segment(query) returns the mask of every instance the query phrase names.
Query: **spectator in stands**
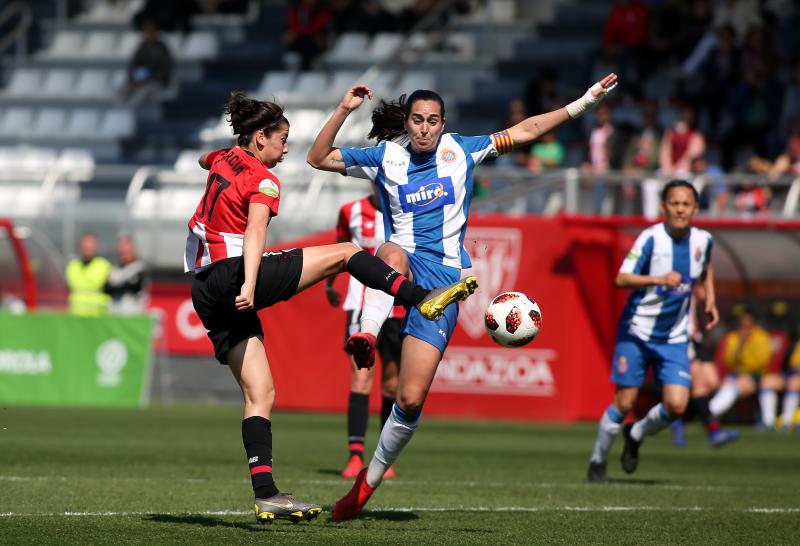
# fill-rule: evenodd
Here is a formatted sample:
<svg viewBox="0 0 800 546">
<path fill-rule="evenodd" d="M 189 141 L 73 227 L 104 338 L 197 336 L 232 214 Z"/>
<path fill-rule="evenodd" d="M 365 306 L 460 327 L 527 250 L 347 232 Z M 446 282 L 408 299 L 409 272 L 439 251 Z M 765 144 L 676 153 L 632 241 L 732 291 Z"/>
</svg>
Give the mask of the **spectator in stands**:
<svg viewBox="0 0 800 546">
<path fill-rule="evenodd" d="M 336 0 L 330 3 L 332 13 L 331 24 L 334 34 L 350 31 L 366 32 L 371 35 L 381 32 L 391 32 L 397 30 L 397 22 L 394 16 L 386 10 L 379 0 L 367 0 L 356 2 L 352 0 Z"/>
<path fill-rule="evenodd" d="M 620 78 L 625 79 L 625 72 L 630 69 L 631 64 L 638 64 L 638 57 L 641 52 L 641 48 L 646 45 L 649 31 L 649 17 L 647 8 L 641 0 L 618 0 L 612 7 L 607 17 L 602 39 L 604 48 L 615 56 L 620 66 Z"/>
<path fill-rule="evenodd" d="M 687 41 L 686 14 L 680 0 L 664 0 L 657 5 L 652 5 L 649 18 L 649 29 L 647 39 L 642 48 L 640 55 L 639 76 L 643 78 L 650 74 L 659 67 L 669 62 L 675 57 L 679 56 L 681 48 Z"/>
<path fill-rule="evenodd" d="M 795 345 L 789 359 L 784 394 L 781 421 L 781 426 L 782 430 L 787 431 L 791 430 L 793 425 L 800 424 L 800 421 L 795 419 L 800 398 L 800 340 L 798 340 Z"/>
<path fill-rule="evenodd" d="M 607 103 L 601 103 L 596 110 L 596 122 L 595 127 L 591 129 L 589 137 L 588 162 L 583 165 L 583 170 L 596 175 L 606 174 L 611 169 L 612 141 L 614 133 L 611 110 Z M 608 194 L 605 182 L 600 178 L 595 177 L 592 181 L 594 189 L 594 207 L 596 212 L 609 212 L 610 203 L 607 198 Z"/>
<path fill-rule="evenodd" d="M 629 140 L 623 159 L 623 169 L 625 173 L 639 176 L 659 169 L 659 158 L 662 130 L 658 123 L 658 117 L 657 104 L 653 101 L 647 101 L 642 108 L 643 125 L 640 131 Z"/>
<path fill-rule="evenodd" d="M 165 31 L 179 31 L 186 33 L 191 32 L 191 16 L 197 12 L 198 10 L 195 0 L 147 0 L 144 6 L 134 17 L 134 25 L 138 28 L 145 29 L 145 25 L 147 21 L 153 21 L 158 28 Z"/>
<path fill-rule="evenodd" d="M 129 106 L 135 107 L 141 104 L 158 102 L 162 100 L 171 84 L 173 73 L 173 59 L 169 49 L 159 36 L 159 30 L 154 19 L 149 19 L 143 22 L 143 39 L 132 58 L 128 63 L 126 84 L 120 92 L 119 99 Z"/>
<path fill-rule="evenodd" d="M 140 314 L 145 312 L 146 296 L 146 266 L 138 257 L 134 241 L 129 237 L 121 237 L 117 242 L 118 264 L 112 268 L 104 290 L 111 296 L 111 312 L 118 314 Z"/>
<path fill-rule="evenodd" d="M 690 106 L 684 106 L 681 110 L 679 118 L 675 126 L 666 130 L 660 146 L 660 168 L 663 175 L 668 178 L 678 176 L 687 176 L 691 171 L 691 163 L 693 159 L 701 156 L 705 153 L 706 143 L 702 134 L 694 128 L 694 112 Z"/>
<path fill-rule="evenodd" d="M 718 418 L 730 409 L 737 399 L 745 398 L 759 392 L 759 403 L 761 410 L 761 424 L 767 426 L 774 425 L 777 397 L 775 390 L 779 385 L 761 380 L 762 376 L 767 372 L 772 354 L 772 344 L 769 333 L 757 323 L 753 311 L 744 308 L 738 318 L 738 329 L 727 333 L 723 339 L 723 362 L 729 371 L 722 386 L 709 403 L 709 408 L 713 415 Z"/>
<path fill-rule="evenodd" d="M 757 184 L 751 181 L 740 183 L 734 190 L 734 204 L 737 212 L 740 216 L 745 217 L 767 213 L 769 209 L 770 200 L 772 196 L 771 190 L 768 186 Z"/>
<path fill-rule="evenodd" d="M 731 26 L 735 31 L 736 36 L 739 41 L 743 41 L 749 29 L 755 26 L 762 26 L 762 21 L 759 9 L 758 0 L 723 0 L 717 2 L 714 7 L 713 27 L 718 28 L 724 26 Z"/>
<path fill-rule="evenodd" d="M 331 10 L 326 4 L 317 0 L 293 0 L 288 7 L 288 29 L 283 39 L 284 46 L 289 50 L 299 54 L 303 70 L 310 69 L 318 57 L 327 48 L 327 28 L 331 18 Z"/>
<path fill-rule="evenodd" d="M 700 209 L 710 211 L 714 214 L 720 214 L 725 212 L 728 206 L 729 196 L 728 185 L 725 179 L 725 174 L 718 165 L 710 163 L 705 156 L 701 156 L 694 159 L 691 166 L 691 181 L 700 194 Z"/>
<path fill-rule="evenodd" d="M 751 159 L 749 165 L 756 173 L 769 175 L 771 178 L 775 178 L 786 175 L 793 176 L 800 176 L 800 116 L 795 121 L 793 133 L 789 139 L 784 152 L 777 157 L 773 163 L 760 157 L 755 157 Z"/>
<path fill-rule="evenodd" d="M 69 261 L 66 268 L 66 279 L 69 292 L 69 307 L 71 313 L 84 316 L 99 316 L 107 313 L 111 297 L 103 290 L 109 277 L 111 266 L 110 262 L 97 254 L 98 244 L 96 235 L 90 232 L 85 232 L 79 240 L 79 257 Z"/>
<path fill-rule="evenodd" d="M 565 152 L 563 145 L 558 140 L 555 133 L 551 131 L 543 135 L 530 149 L 530 153 L 528 163 L 528 167 L 534 174 L 539 174 L 544 170 L 558 168 L 562 166 L 564 160 Z"/>
</svg>

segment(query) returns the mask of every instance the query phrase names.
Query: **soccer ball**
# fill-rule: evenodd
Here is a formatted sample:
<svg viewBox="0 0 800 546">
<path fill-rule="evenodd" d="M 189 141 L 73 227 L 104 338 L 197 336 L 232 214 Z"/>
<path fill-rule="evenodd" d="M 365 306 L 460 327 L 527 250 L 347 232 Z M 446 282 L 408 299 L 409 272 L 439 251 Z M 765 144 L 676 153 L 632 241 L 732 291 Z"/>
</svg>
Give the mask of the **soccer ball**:
<svg viewBox="0 0 800 546">
<path fill-rule="evenodd" d="M 541 312 L 537 303 L 526 295 L 519 292 L 505 292 L 498 295 L 489 305 L 485 314 L 485 327 L 488 334 L 496 343 L 506 347 L 521 347 L 531 342 L 538 335 L 542 321 Z"/>
</svg>

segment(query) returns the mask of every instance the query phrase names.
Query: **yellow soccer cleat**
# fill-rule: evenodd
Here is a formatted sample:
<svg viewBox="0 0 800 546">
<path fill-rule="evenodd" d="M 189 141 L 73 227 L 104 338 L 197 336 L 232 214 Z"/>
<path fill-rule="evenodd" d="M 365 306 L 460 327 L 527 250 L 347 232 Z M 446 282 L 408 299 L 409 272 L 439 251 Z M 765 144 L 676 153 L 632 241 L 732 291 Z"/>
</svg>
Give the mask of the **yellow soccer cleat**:
<svg viewBox="0 0 800 546">
<path fill-rule="evenodd" d="M 464 300 L 476 291 L 478 285 L 478 281 L 476 276 L 471 276 L 463 279 L 448 286 L 432 290 L 421 303 L 417 305 L 417 308 L 424 318 L 435 321 L 442 317 L 444 311 L 447 306 L 453 303 Z"/>
</svg>

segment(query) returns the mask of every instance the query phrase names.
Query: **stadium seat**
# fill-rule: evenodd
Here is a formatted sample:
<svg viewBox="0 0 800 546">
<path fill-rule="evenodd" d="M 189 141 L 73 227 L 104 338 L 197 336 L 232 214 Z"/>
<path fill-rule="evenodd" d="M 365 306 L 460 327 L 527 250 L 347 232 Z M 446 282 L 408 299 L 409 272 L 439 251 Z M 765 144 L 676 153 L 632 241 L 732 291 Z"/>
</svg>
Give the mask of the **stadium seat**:
<svg viewBox="0 0 800 546">
<path fill-rule="evenodd" d="M 279 93 L 283 93 L 291 89 L 295 79 L 295 75 L 293 72 L 281 71 L 270 71 L 265 74 L 262 79 L 257 92 L 259 96 L 267 100 L 271 97 L 275 96 Z"/>
<path fill-rule="evenodd" d="M 49 58 L 58 59 L 76 58 L 80 56 L 84 41 L 84 37 L 83 33 L 75 31 L 58 31 L 48 49 L 42 52 L 41 56 Z"/>
<path fill-rule="evenodd" d="M 160 38 L 165 44 L 174 58 L 178 59 L 182 58 L 182 50 L 184 42 L 184 38 L 182 34 L 177 32 L 171 32 L 167 33 L 160 33 Z"/>
<path fill-rule="evenodd" d="M 34 115 L 34 111 L 29 108 L 12 107 L 6 109 L 5 114 L 0 119 L 0 137 L 24 137 L 30 134 Z"/>
<path fill-rule="evenodd" d="M 345 92 L 349 90 L 355 83 L 361 83 L 356 80 L 361 76 L 362 72 L 358 71 L 338 71 L 335 72 L 331 81 L 325 93 L 324 93 L 327 99 L 334 103 L 338 102 L 343 97 Z"/>
<path fill-rule="evenodd" d="M 122 58 L 128 59 L 132 57 L 138 48 L 142 41 L 142 37 L 141 34 L 134 31 L 126 31 L 121 34 L 117 47 L 117 54 Z"/>
<path fill-rule="evenodd" d="M 328 75 L 322 72 L 315 72 L 304 72 L 300 74 L 290 96 L 286 98 L 287 102 L 300 102 L 309 101 L 313 102 L 318 100 L 319 95 L 327 88 L 328 82 Z"/>
<path fill-rule="evenodd" d="M 74 97 L 82 99 L 100 99 L 105 98 L 110 99 L 113 95 L 115 88 L 110 85 L 109 71 L 101 69 L 84 69 L 79 74 L 74 89 Z"/>
<path fill-rule="evenodd" d="M 65 132 L 67 117 L 67 111 L 62 108 L 45 107 L 41 109 L 35 119 L 33 124 L 31 133 L 34 137 L 43 139 L 55 137 L 59 137 Z"/>
<path fill-rule="evenodd" d="M 197 149 L 188 149 L 181 152 L 175 162 L 173 168 L 175 172 L 190 174 L 206 172 L 199 164 L 198 161 L 203 152 Z"/>
<path fill-rule="evenodd" d="M 287 113 L 287 117 L 291 124 L 291 131 L 290 135 L 293 140 L 298 143 L 307 143 L 313 141 L 328 115 L 327 111 L 316 109 L 298 109 Z"/>
<path fill-rule="evenodd" d="M 82 49 L 77 56 L 95 59 L 112 59 L 127 60 L 117 54 L 116 49 L 118 38 L 118 33 L 107 31 L 90 31 L 88 35 Z"/>
<path fill-rule="evenodd" d="M 187 37 L 180 52 L 173 50 L 173 54 L 185 60 L 199 60 L 211 58 L 217 55 L 219 48 L 218 37 L 214 32 L 208 31 L 195 31 Z"/>
<path fill-rule="evenodd" d="M 5 90 L 4 94 L 10 97 L 28 97 L 35 96 L 39 91 L 41 82 L 42 74 L 40 70 L 27 68 L 17 68 L 12 73 L 9 84 Z"/>
<path fill-rule="evenodd" d="M 40 95 L 48 97 L 69 97 L 74 96 L 76 74 L 75 70 L 56 68 L 45 72 L 39 93 Z"/>
<path fill-rule="evenodd" d="M 39 173 L 43 176 L 45 172 L 53 166 L 57 158 L 56 150 L 49 148 L 31 147 L 25 146 L 17 149 L 16 158 L 17 156 L 16 165 L 24 170 L 33 171 Z"/>
<path fill-rule="evenodd" d="M 396 88 L 397 94 L 407 93 L 407 94 L 419 89 L 435 89 L 435 79 L 432 73 L 428 72 L 413 71 L 403 74 Z"/>
<path fill-rule="evenodd" d="M 99 130 L 100 118 L 100 111 L 94 108 L 77 108 L 72 113 L 64 131 L 64 136 L 68 136 L 77 139 L 86 139 L 93 138 Z"/>
<path fill-rule="evenodd" d="M 368 35 L 364 33 L 354 32 L 348 32 L 341 35 L 336 41 L 332 49 L 327 55 L 328 61 L 351 62 L 362 57 L 367 48 L 368 40 Z"/>
<path fill-rule="evenodd" d="M 95 162 L 91 153 L 85 149 L 68 148 L 61 151 L 55 163 L 56 167 L 63 171 L 76 172 L 83 174 L 91 173 L 95 167 Z"/>
<path fill-rule="evenodd" d="M 373 61 L 382 61 L 387 60 L 395 54 L 403 40 L 403 35 L 398 33 L 378 32 L 371 41 L 366 57 Z"/>
<path fill-rule="evenodd" d="M 106 112 L 101 122 L 99 130 L 96 136 L 104 138 L 120 138 L 127 137 L 133 134 L 134 130 L 134 117 L 132 111 L 123 109 L 111 109 Z"/>
</svg>

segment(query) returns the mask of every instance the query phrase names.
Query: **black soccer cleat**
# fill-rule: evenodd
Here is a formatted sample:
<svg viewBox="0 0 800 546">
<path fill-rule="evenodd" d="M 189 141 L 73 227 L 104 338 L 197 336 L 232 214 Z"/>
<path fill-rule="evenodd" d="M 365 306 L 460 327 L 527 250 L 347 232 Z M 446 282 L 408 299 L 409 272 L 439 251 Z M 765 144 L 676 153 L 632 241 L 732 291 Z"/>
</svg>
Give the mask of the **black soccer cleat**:
<svg viewBox="0 0 800 546">
<path fill-rule="evenodd" d="M 589 482 L 598 483 L 604 483 L 608 482 L 607 467 L 607 463 L 602 461 L 602 463 L 590 461 L 587 478 Z"/>
<path fill-rule="evenodd" d="M 631 436 L 632 425 L 628 424 L 623 427 L 624 445 L 621 457 L 621 462 L 623 470 L 628 474 L 632 473 L 637 469 L 639 461 L 639 448 L 642 442 L 634 440 Z"/>
</svg>

